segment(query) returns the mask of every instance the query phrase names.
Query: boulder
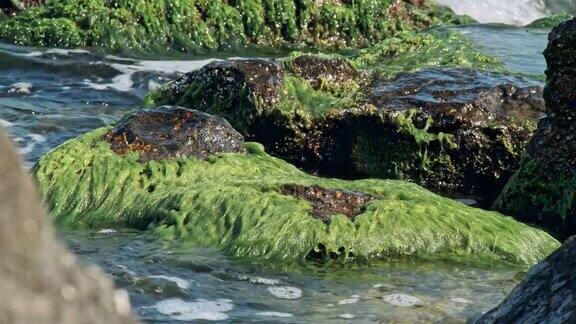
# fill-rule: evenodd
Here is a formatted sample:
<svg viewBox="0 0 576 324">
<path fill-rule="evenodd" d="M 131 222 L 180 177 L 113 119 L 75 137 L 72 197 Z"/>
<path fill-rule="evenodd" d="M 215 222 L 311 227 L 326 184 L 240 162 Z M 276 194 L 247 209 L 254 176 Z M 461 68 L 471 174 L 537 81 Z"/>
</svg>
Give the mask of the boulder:
<svg viewBox="0 0 576 324">
<path fill-rule="evenodd" d="M 514 216 L 519 220 L 545 228 L 562 240 L 576 233 L 576 196 L 576 146 L 575 142 L 576 126 L 576 90 L 573 86 L 576 76 L 576 63 L 573 58 L 576 53 L 576 18 L 561 24 L 552 30 L 549 36 L 549 44 L 544 53 L 548 66 L 546 73 L 547 83 L 544 92 L 547 116 L 539 122 L 538 128 L 530 142 L 520 168 L 510 181 L 494 205 L 495 209 Z"/>
<path fill-rule="evenodd" d="M 113 128 L 102 128 L 67 142 L 40 159 L 33 171 L 57 225 L 73 228 L 102 228 L 131 227 L 148 231 L 172 243 L 212 245 L 234 256 L 255 262 L 278 263 L 304 262 L 308 260 L 386 260 L 403 257 L 417 258 L 504 261 L 527 265 L 537 262 L 558 247 L 558 242 L 545 233 L 494 212 L 472 208 L 452 200 L 438 196 L 414 184 L 402 181 L 368 180 L 348 181 L 312 176 L 283 161 L 268 155 L 259 143 L 245 143 L 246 151 L 221 151 L 208 157 L 147 155 L 147 151 L 117 152 L 107 139 Z M 153 128 L 158 124 L 155 118 L 139 118 L 147 112 L 141 111 L 125 119 L 141 130 Z M 184 127 L 170 130 L 171 137 L 194 147 L 207 141 L 199 137 L 179 136 L 190 131 Z M 179 113 L 183 108 L 161 107 L 163 112 Z M 203 132 L 202 136 L 212 137 L 211 133 Z"/>
<path fill-rule="evenodd" d="M 370 60 L 379 61 L 376 57 L 398 56 L 399 61 L 434 44 L 436 38 L 410 38 L 403 44 L 394 43 L 387 49 L 365 52 L 352 60 L 339 57 L 302 55 L 278 61 L 257 59 L 220 61 L 189 73 L 148 95 L 148 104 L 175 104 L 223 116 L 248 139 L 262 143 L 270 153 L 309 171 L 331 176 L 351 178 L 371 177 L 409 180 L 442 194 L 471 197 L 490 207 L 519 164 L 520 158 L 544 110 L 541 87 L 533 81 L 496 72 L 453 67 L 454 62 L 478 62 L 479 67 L 486 66 L 478 54 L 465 47 L 457 47 L 458 59 L 434 58 L 435 62 L 446 60 L 445 67 L 437 67 L 431 62 L 415 71 L 388 73 L 382 71 L 380 66 L 366 66 Z M 409 46 L 420 41 L 422 48 L 410 51 Z"/>
<path fill-rule="evenodd" d="M 155 159 L 196 157 L 204 160 L 217 153 L 232 152 L 244 152 L 244 139 L 225 119 L 190 109 L 178 107 L 163 106 L 148 110 L 141 110 L 127 116 L 118 122 L 115 128 L 110 131 L 105 137 L 110 144 L 112 150 L 119 154 L 126 154 L 130 152 L 138 152 L 141 160 L 146 161 Z"/>
<path fill-rule="evenodd" d="M 0 227 L 0 308 L 0 323 L 136 323 L 132 316 L 127 292 L 115 289 L 113 283 L 95 268 L 80 266 L 76 259 L 57 239 L 47 214 L 41 204 L 41 200 L 31 180 L 25 173 L 21 163 L 3 132 L 0 136 L 0 220 L 5 225 Z"/>
<path fill-rule="evenodd" d="M 265 49 L 287 47 L 339 49 L 367 46 L 405 30 L 421 30 L 435 25 L 468 23 L 469 19 L 461 19 L 448 8 L 439 6 L 432 1 L 394 0 L 343 1 L 281 0 L 240 0 L 236 1 L 218 0 L 203 1 L 181 0 L 131 0 L 119 1 L 97 0 L 84 1 L 64 0 L 53 1 L 33 0 L 0 0 L 1 7 L 11 18 L 0 21 L 0 40 L 18 45 L 64 47 L 70 48 L 89 47 L 107 51 L 156 52 L 163 53 L 167 51 L 203 53 L 216 50 L 244 50 L 246 46 L 260 47 Z M 28 5 L 44 4 L 35 10 L 20 11 Z"/>
<path fill-rule="evenodd" d="M 526 279 L 521 282 L 506 298 L 499 306 L 486 314 L 476 322 L 477 324 L 500 323 L 576 323 L 576 237 L 572 237 L 566 241 L 562 247 L 544 260 L 533 267 L 528 274 Z"/>
</svg>

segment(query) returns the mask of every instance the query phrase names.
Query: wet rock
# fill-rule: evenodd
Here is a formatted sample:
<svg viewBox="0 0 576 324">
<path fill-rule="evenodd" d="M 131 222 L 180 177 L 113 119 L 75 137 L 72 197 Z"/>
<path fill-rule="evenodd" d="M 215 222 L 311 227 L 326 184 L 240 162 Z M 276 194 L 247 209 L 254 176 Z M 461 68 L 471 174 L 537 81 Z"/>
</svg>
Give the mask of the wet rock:
<svg viewBox="0 0 576 324">
<path fill-rule="evenodd" d="M 316 90 L 320 89 L 323 83 L 338 83 L 351 81 L 355 79 L 356 71 L 353 67 L 350 62 L 344 59 L 332 58 L 325 58 L 323 59 L 316 56 L 308 55 L 301 55 L 294 59 L 288 66 L 290 73 L 307 81 Z"/>
<path fill-rule="evenodd" d="M 58 242 L 48 216 L 41 205 L 41 201 L 31 181 L 27 177 L 16 154 L 11 147 L 4 134 L 0 134 L 0 219 L 2 223 L 11 225 L 0 227 L 0 299 L 0 323 L 136 323 L 132 317 L 127 292 L 119 290 L 115 290 L 113 284 L 98 271 L 80 266 L 73 255 Z"/>
<path fill-rule="evenodd" d="M 528 148 L 520 168 L 508 184 L 494 206 L 498 210 L 514 216 L 522 221 L 534 224 L 547 229 L 563 240 L 576 233 L 576 211 L 575 207 L 576 181 L 576 147 L 575 143 L 576 125 L 576 90 L 573 86 L 576 79 L 576 62 L 574 58 L 576 54 L 576 18 L 561 24 L 552 30 L 549 36 L 549 44 L 544 53 L 548 66 L 547 73 L 547 82 L 544 92 L 547 116 L 541 120 Z"/>
<path fill-rule="evenodd" d="M 543 261 L 533 267 L 528 274 L 527 278 L 516 287 L 501 304 L 478 320 L 477 324 L 491 323 L 576 323 L 576 270 L 576 237 L 572 237 L 566 241 L 562 247 Z"/>
<path fill-rule="evenodd" d="M 12 15 L 20 11 L 32 6 L 38 6 L 43 4 L 45 0 L 0 0 L 0 10 L 8 15 Z"/>
<path fill-rule="evenodd" d="M 191 73 L 151 94 L 149 100 L 159 104 L 176 104 L 220 115 L 225 118 L 248 139 L 262 143 L 268 151 L 305 169 L 325 175 L 350 178 L 372 177 L 411 180 L 437 192 L 474 198 L 484 206 L 490 206 L 519 164 L 520 157 L 544 110 L 541 87 L 529 80 L 496 73 L 454 68 L 431 68 L 399 75 L 392 79 L 380 77 L 377 72 L 368 70 L 356 71 L 349 60 L 306 55 L 282 61 L 264 60 L 236 60 L 215 63 Z"/>
<path fill-rule="evenodd" d="M 140 110 L 123 118 L 105 137 L 110 144 L 113 151 L 119 154 L 125 154 L 129 152 L 136 152 L 140 154 L 140 161 L 146 161 L 173 158 L 195 157 L 204 160 L 219 153 L 244 152 L 244 138 L 223 118 L 186 108 L 169 106 L 162 106 L 147 110 Z"/>
<path fill-rule="evenodd" d="M 317 186 L 285 185 L 279 190 L 282 194 L 291 196 L 302 199 L 308 202 L 312 205 L 311 216 L 321 219 L 328 222 L 332 216 L 338 214 L 342 214 L 351 219 L 353 219 L 364 211 L 367 204 L 374 199 L 373 196 L 364 193 L 345 190 L 336 190 L 324 188 Z"/>
</svg>

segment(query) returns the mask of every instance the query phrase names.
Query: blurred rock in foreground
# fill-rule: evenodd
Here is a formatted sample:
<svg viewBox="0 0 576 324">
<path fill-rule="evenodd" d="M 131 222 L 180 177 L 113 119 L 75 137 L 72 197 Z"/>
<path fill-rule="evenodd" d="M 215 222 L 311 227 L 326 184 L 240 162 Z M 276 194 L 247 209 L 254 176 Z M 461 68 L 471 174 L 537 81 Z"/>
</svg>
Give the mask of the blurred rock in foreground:
<svg viewBox="0 0 576 324">
<path fill-rule="evenodd" d="M 131 314 L 131 309 L 127 293 L 122 290 L 115 290 L 112 282 L 104 277 L 97 269 L 81 267 L 73 255 L 58 242 L 48 217 L 41 205 L 39 197 L 31 181 L 25 173 L 18 158 L 6 137 L 0 129 L 0 221 L 3 225 L 0 229 L 0 303 L 0 323 L 136 323 Z"/>
</svg>

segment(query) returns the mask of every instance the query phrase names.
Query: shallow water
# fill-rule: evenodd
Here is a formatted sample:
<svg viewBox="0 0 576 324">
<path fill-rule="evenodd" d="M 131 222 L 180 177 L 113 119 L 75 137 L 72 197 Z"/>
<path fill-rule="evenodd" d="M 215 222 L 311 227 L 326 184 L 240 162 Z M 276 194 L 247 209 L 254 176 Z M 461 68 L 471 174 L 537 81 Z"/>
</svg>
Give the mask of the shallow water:
<svg viewBox="0 0 576 324">
<path fill-rule="evenodd" d="M 228 320 L 232 322 L 281 322 L 285 323 L 330 321 L 345 322 L 351 320 L 393 322 L 463 322 L 475 319 L 498 303 L 518 280 L 518 269 L 511 268 L 483 269 L 445 264 L 403 264 L 371 266 L 348 271 L 319 267 L 298 271 L 269 270 L 232 260 L 214 249 L 202 247 L 183 249 L 163 245 L 139 232 L 127 231 L 117 233 L 77 232 L 63 234 L 70 247 L 85 262 L 94 263 L 113 276 L 119 286 L 129 290 L 135 311 L 142 319 L 152 322 L 176 322 L 180 319 Z"/>
<path fill-rule="evenodd" d="M 482 313 L 495 306 L 516 283 L 519 269 L 502 267 L 489 269 L 437 264 L 409 264 L 381 265 L 347 271 L 314 267 L 305 271 L 268 270 L 232 260 L 212 248 L 198 247 L 184 250 L 164 245 L 137 232 L 129 231 L 118 233 L 63 232 L 64 239 L 85 263 L 94 263 L 113 276 L 118 285 L 129 291 L 135 311 L 143 319 L 150 322 L 177 322 L 181 320 L 219 320 L 261 322 L 377 321 L 392 322 L 463 322 L 476 318 Z M 44 50 L 21 48 L 0 44 L 0 125 L 6 127 L 29 167 L 48 150 L 69 139 L 91 130 L 114 122 L 127 112 L 139 106 L 148 90 L 187 71 L 198 68 L 210 61 L 205 59 L 153 60 L 146 61 L 94 54 L 86 51 Z M 460 29 L 491 53 L 499 57 L 512 69 L 518 72 L 542 76 L 545 66 L 541 53 L 546 43 L 546 32 L 504 27 L 474 26 Z"/>
</svg>

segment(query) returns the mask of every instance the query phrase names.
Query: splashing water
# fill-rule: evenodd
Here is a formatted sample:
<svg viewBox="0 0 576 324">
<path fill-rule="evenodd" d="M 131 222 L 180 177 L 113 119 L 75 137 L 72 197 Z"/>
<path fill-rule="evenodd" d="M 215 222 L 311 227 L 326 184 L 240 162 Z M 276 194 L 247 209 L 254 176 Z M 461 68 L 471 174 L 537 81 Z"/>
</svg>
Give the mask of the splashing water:
<svg viewBox="0 0 576 324">
<path fill-rule="evenodd" d="M 563 12 L 576 13 L 576 0 L 508 0 L 504 1 L 500 0 L 435 0 L 439 3 L 451 7 L 457 14 L 465 14 L 470 16 L 481 23 L 500 23 L 512 25 L 526 25 L 540 18 L 556 13 Z"/>
</svg>

